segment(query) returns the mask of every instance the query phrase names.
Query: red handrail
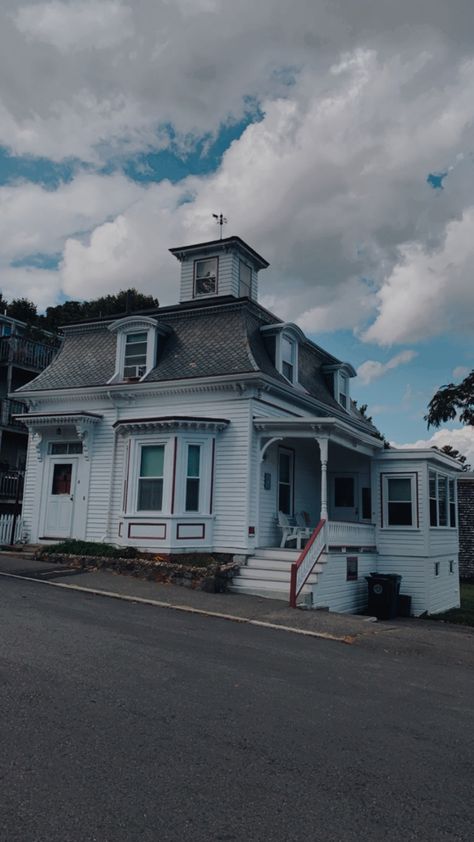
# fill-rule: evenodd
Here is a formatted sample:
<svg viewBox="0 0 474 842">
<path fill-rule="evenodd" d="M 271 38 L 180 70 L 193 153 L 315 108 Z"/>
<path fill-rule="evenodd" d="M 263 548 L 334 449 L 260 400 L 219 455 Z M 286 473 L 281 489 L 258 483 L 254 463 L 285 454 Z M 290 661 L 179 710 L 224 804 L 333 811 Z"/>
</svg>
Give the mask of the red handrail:
<svg viewBox="0 0 474 842">
<path fill-rule="evenodd" d="M 308 542 L 302 551 L 297 561 L 291 565 L 290 590 L 290 607 L 296 608 L 296 602 L 297 594 L 296 590 L 297 572 L 304 560 L 312 545 L 323 528 L 326 522 L 326 519 L 321 519 L 319 523 L 314 530 Z M 308 573 L 308 577 L 313 569 L 312 567 Z M 315 565 L 317 561 L 315 558 Z M 305 584 L 303 583 L 301 587 Z"/>
</svg>

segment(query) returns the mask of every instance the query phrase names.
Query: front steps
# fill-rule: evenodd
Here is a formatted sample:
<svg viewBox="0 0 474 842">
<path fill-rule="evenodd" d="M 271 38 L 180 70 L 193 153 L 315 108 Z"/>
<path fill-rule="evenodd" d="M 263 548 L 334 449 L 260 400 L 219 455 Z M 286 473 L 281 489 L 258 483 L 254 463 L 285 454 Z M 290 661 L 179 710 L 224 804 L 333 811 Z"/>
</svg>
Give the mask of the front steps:
<svg viewBox="0 0 474 842">
<path fill-rule="evenodd" d="M 234 593 L 258 596 L 268 598 L 277 599 L 288 602 L 290 593 L 290 572 L 292 563 L 297 561 L 301 551 L 288 549 L 268 548 L 256 549 L 256 554 L 248 558 L 246 565 L 240 568 L 239 574 L 233 578 L 229 590 Z M 323 571 L 325 563 L 324 555 L 314 568 L 298 597 L 298 601 L 303 603 L 307 600 L 318 580 L 318 576 Z"/>
</svg>

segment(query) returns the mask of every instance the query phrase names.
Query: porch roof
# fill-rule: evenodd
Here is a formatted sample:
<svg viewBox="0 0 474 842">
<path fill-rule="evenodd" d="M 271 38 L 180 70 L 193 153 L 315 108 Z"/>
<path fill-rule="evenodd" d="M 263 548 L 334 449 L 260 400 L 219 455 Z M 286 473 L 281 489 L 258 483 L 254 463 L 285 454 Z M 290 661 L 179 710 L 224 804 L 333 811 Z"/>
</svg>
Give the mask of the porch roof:
<svg viewBox="0 0 474 842">
<path fill-rule="evenodd" d="M 297 438 L 325 438 L 346 447 L 370 454 L 384 448 L 383 441 L 371 435 L 364 433 L 345 422 L 335 417 L 307 417 L 289 418 L 285 417 L 275 418 L 254 417 L 254 428 L 268 437 L 275 439 L 292 437 Z"/>
</svg>

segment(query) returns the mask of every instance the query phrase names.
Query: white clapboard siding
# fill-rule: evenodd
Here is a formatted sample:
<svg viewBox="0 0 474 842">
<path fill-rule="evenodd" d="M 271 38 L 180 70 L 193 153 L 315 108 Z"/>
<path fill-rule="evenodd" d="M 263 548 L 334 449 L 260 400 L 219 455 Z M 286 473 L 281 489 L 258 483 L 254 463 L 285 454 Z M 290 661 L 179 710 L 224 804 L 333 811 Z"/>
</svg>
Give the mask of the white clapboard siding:
<svg viewBox="0 0 474 842">
<path fill-rule="evenodd" d="M 377 569 L 377 553 L 365 553 L 359 554 L 353 553 L 349 555 L 357 555 L 358 561 L 358 577 L 356 581 L 347 581 L 347 554 L 337 553 L 329 553 L 324 556 L 326 562 L 322 573 L 313 589 L 313 607 L 326 607 L 333 611 L 343 613 L 359 613 L 366 609 L 368 598 L 368 586 L 365 577 Z"/>
<path fill-rule="evenodd" d="M 115 463 L 114 445 L 115 437 L 115 432 L 112 426 L 116 419 L 116 414 L 115 410 L 101 408 L 95 410 L 103 416 L 103 421 L 94 428 L 92 456 L 90 462 L 90 474 L 88 496 L 86 538 L 91 541 L 101 541 L 108 537 L 108 525 L 111 499 L 112 479 Z"/>
<path fill-rule="evenodd" d="M 376 537 L 377 549 L 381 555 L 414 556 L 427 557 L 427 518 L 428 514 L 426 492 L 426 462 L 406 460 L 402 458 L 394 462 L 381 462 L 376 465 L 372 484 L 373 490 L 373 507 L 376 517 Z M 403 529 L 382 527 L 382 497 L 381 492 L 382 474 L 401 473 L 413 474 L 417 475 L 417 501 L 418 527 Z"/>
<path fill-rule="evenodd" d="M 458 554 L 459 538 L 458 529 L 444 528 L 433 528 L 429 527 L 429 554 L 433 556 L 438 555 Z"/>
<path fill-rule="evenodd" d="M 429 560 L 427 566 L 428 600 L 428 604 L 427 608 L 428 612 L 433 614 L 445 611 L 451 608 L 459 606 L 460 602 L 459 577 L 459 571 L 457 555 L 453 555 L 444 557 L 434 557 Z M 450 572 L 450 563 L 452 562 L 453 572 Z M 438 565 L 438 575 L 435 575 L 436 571 L 436 565 Z"/>
<path fill-rule="evenodd" d="M 40 496 L 39 477 L 39 463 L 37 457 L 36 448 L 32 440 L 31 436 L 29 436 L 28 443 L 26 463 L 25 480 L 22 505 L 22 515 L 28 535 L 29 540 L 34 544 L 38 538 L 38 526 L 37 517 L 38 501 Z"/>
</svg>

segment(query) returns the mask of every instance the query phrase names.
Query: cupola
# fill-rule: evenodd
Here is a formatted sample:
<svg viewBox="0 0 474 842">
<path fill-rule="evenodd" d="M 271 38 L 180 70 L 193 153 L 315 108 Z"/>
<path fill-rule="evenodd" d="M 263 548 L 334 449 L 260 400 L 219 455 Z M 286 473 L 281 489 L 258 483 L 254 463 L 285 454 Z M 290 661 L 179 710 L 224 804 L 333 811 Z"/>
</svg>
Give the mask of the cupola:
<svg viewBox="0 0 474 842">
<path fill-rule="evenodd" d="M 270 264 L 239 237 L 233 236 L 222 239 L 169 249 L 181 264 L 180 303 L 196 300 L 206 300 L 210 298 L 232 296 L 236 298 L 247 297 L 256 301 L 258 297 L 258 272 Z"/>
</svg>

